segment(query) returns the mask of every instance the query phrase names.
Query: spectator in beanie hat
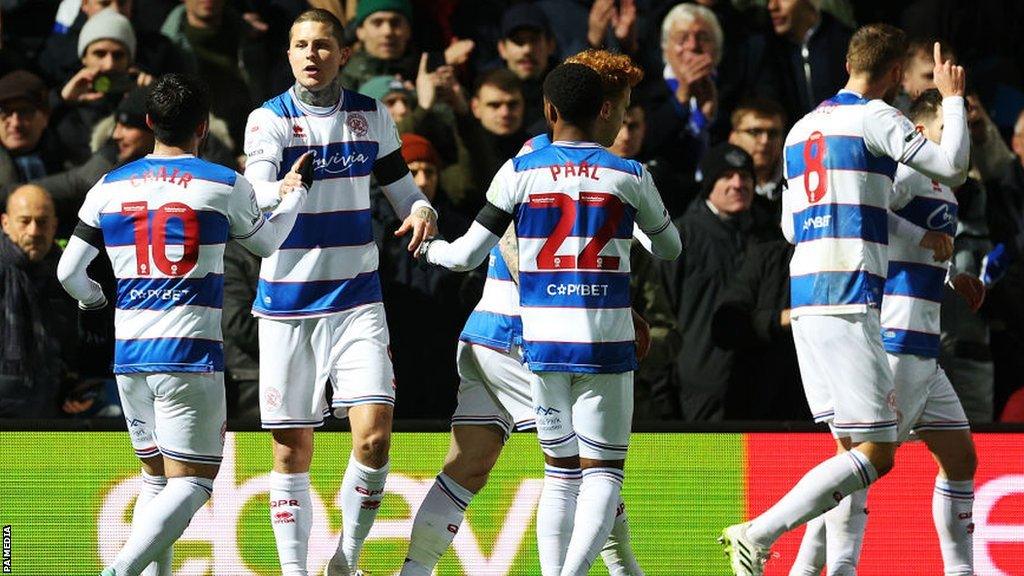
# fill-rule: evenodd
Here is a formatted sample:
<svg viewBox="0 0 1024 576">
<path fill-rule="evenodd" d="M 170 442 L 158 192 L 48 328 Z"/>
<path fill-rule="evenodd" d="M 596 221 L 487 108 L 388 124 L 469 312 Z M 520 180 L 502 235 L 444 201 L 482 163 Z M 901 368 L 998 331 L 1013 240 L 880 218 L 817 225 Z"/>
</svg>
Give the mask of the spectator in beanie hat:
<svg viewBox="0 0 1024 576">
<path fill-rule="evenodd" d="M 104 9 L 93 16 L 84 24 L 78 39 L 78 53 L 82 67 L 61 89 L 53 117 L 54 131 L 65 154 L 65 167 L 77 166 L 86 162 L 92 153 L 89 143 L 93 130 L 102 119 L 112 114 L 125 93 L 135 86 L 145 86 L 152 82 L 152 77 L 145 73 L 133 73 L 133 67 L 137 44 L 134 32 L 128 19 L 113 9 Z"/>
<path fill-rule="evenodd" d="M 458 162 L 458 152 L 454 126 L 450 116 L 434 108 L 428 109 L 423 107 L 409 83 L 394 76 L 377 76 L 365 82 L 359 88 L 359 92 L 383 102 L 387 108 L 400 133 L 414 133 L 422 135 L 434 144 L 446 166 Z"/>
<path fill-rule="evenodd" d="M 754 170 L 752 157 L 740 147 L 724 142 L 706 152 L 700 163 L 702 195 L 692 202 L 684 215 L 675 221 L 687 250 L 678 261 L 667 263 L 664 276 L 668 293 L 685 343 L 670 373 L 654 390 L 655 402 L 663 402 L 674 409 L 668 415 L 694 421 L 722 420 L 725 415 L 725 397 L 735 361 L 734 352 L 718 347 L 712 339 L 712 319 L 720 294 L 738 269 L 749 246 L 753 243 L 752 222 L 749 212 L 753 194 Z"/>
<path fill-rule="evenodd" d="M 412 89 L 397 77 L 383 75 L 374 77 L 360 85 L 358 91 L 363 94 L 383 102 L 387 108 L 396 125 L 399 125 L 402 121 L 411 116 L 417 105 L 415 94 Z"/>
<path fill-rule="evenodd" d="M 403 158 L 407 163 L 417 185 L 432 204 L 438 192 L 441 163 L 439 155 L 431 143 L 423 137 L 416 134 L 407 133 L 402 135 L 402 146 L 401 150 Z"/>
<path fill-rule="evenodd" d="M 421 54 L 410 49 L 412 34 L 412 6 L 410 0 L 359 0 L 355 17 L 351 24 L 355 26 L 355 32 L 359 45 L 343 68 L 340 77 L 343 87 L 354 89 L 373 77 L 382 75 L 395 76 L 411 81 L 415 80 Z"/>
</svg>

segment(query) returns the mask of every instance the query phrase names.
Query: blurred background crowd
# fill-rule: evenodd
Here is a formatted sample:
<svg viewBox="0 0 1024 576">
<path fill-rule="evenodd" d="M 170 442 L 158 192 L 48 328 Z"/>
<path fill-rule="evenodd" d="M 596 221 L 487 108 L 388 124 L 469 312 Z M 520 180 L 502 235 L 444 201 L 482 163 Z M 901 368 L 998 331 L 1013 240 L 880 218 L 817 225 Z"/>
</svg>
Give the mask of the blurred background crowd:
<svg viewBox="0 0 1024 576">
<path fill-rule="evenodd" d="M 241 148 L 247 113 L 294 83 L 285 54 L 290 21 L 309 6 L 330 10 L 344 21 L 352 56 L 341 72 L 345 87 L 382 100 L 402 133 L 402 153 L 417 182 L 439 211 L 440 234 L 451 240 L 466 231 L 496 170 L 530 137 L 545 131 L 541 86 L 547 70 L 564 58 L 592 46 L 627 53 L 645 70 L 612 151 L 647 165 L 685 241 L 681 259 L 663 266 L 634 249 L 634 306 L 652 324 L 653 348 L 637 375 L 636 418 L 694 421 L 808 419 L 789 325 L 788 246 L 779 228 L 783 142 L 788 126 L 846 84 L 845 49 L 855 26 L 884 21 L 903 28 L 912 40 L 906 56 L 902 89 L 893 104 L 903 109 L 932 85 L 932 43 L 940 40 L 944 54 L 967 68 L 972 161 L 969 179 L 956 193 L 960 208 L 954 259 L 959 269 L 981 276 L 990 292 L 976 314 L 950 291 L 943 300 L 941 361 L 973 422 L 1024 421 L 1024 154 L 1024 4 L 1015 0 L 697 0 L 204 0 L 0 0 L 0 204 L 4 207 L 0 253 L 0 418 L 119 417 L 120 411 L 110 369 L 113 350 L 113 309 L 82 313 L 56 282 L 55 266 L 87 192 L 105 172 L 150 153 L 154 139 L 145 122 L 145 90 L 155 77 L 168 72 L 195 72 L 210 86 L 214 116 L 202 156 L 242 172 Z M 459 382 L 454 363 L 458 333 L 481 292 L 485 270 L 463 275 L 416 264 L 392 233 L 400 222 L 378 189 L 374 189 L 373 220 L 396 373 L 398 418 L 449 418 Z M 226 249 L 224 311 L 229 417 L 259 419 L 257 322 L 249 313 L 259 272 L 259 260 L 232 242 Z M 116 303 L 116 288 L 108 261 L 100 258 L 90 270 Z"/>
</svg>

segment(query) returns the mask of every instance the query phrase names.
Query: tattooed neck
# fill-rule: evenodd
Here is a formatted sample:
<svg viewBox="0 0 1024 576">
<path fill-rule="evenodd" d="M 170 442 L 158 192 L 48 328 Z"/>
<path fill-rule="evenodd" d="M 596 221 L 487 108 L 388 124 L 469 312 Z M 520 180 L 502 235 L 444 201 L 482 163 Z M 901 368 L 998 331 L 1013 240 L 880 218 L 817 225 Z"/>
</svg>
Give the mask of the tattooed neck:
<svg viewBox="0 0 1024 576">
<path fill-rule="evenodd" d="M 296 82 L 295 91 L 300 101 L 310 106 L 323 107 L 331 107 L 338 103 L 341 96 L 342 87 L 340 77 L 338 77 L 327 86 L 317 91 L 313 91 L 304 87 Z"/>
</svg>

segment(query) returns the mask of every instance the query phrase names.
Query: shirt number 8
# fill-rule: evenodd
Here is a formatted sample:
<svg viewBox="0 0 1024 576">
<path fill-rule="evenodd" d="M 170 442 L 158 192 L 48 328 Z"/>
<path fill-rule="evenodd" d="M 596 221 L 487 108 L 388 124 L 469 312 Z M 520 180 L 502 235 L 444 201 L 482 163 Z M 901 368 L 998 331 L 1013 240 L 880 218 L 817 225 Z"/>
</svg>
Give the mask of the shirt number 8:
<svg viewBox="0 0 1024 576">
<path fill-rule="evenodd" d="M 827 149 L 825 136 L 819 131 L 814 131 L 804 143 L 803 156 L 805 166 L 803 177 L 805 192 L 810 203 L 815 203 L 821 200 L 827 192 L 828 181 L 825 167 L 823 163 Z M 812 173 L 815 177 L 812 187 Z"/>
</svg>

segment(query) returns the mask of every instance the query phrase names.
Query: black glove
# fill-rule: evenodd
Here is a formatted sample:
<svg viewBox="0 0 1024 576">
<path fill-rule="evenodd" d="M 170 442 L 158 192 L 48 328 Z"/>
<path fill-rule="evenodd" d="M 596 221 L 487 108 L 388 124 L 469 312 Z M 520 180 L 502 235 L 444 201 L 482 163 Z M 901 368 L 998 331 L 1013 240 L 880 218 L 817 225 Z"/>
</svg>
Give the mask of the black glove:
<svg viewBox="0 0 1024 576">
<path fill-rule="evenodd" d="M 303 158 L 298 168 L 297 173 L 300 174 L 303 186 L 304 186 L 308 192 L 311 188 L 313 181 L 313 155 L 308 155 Z"/>
</svg>

